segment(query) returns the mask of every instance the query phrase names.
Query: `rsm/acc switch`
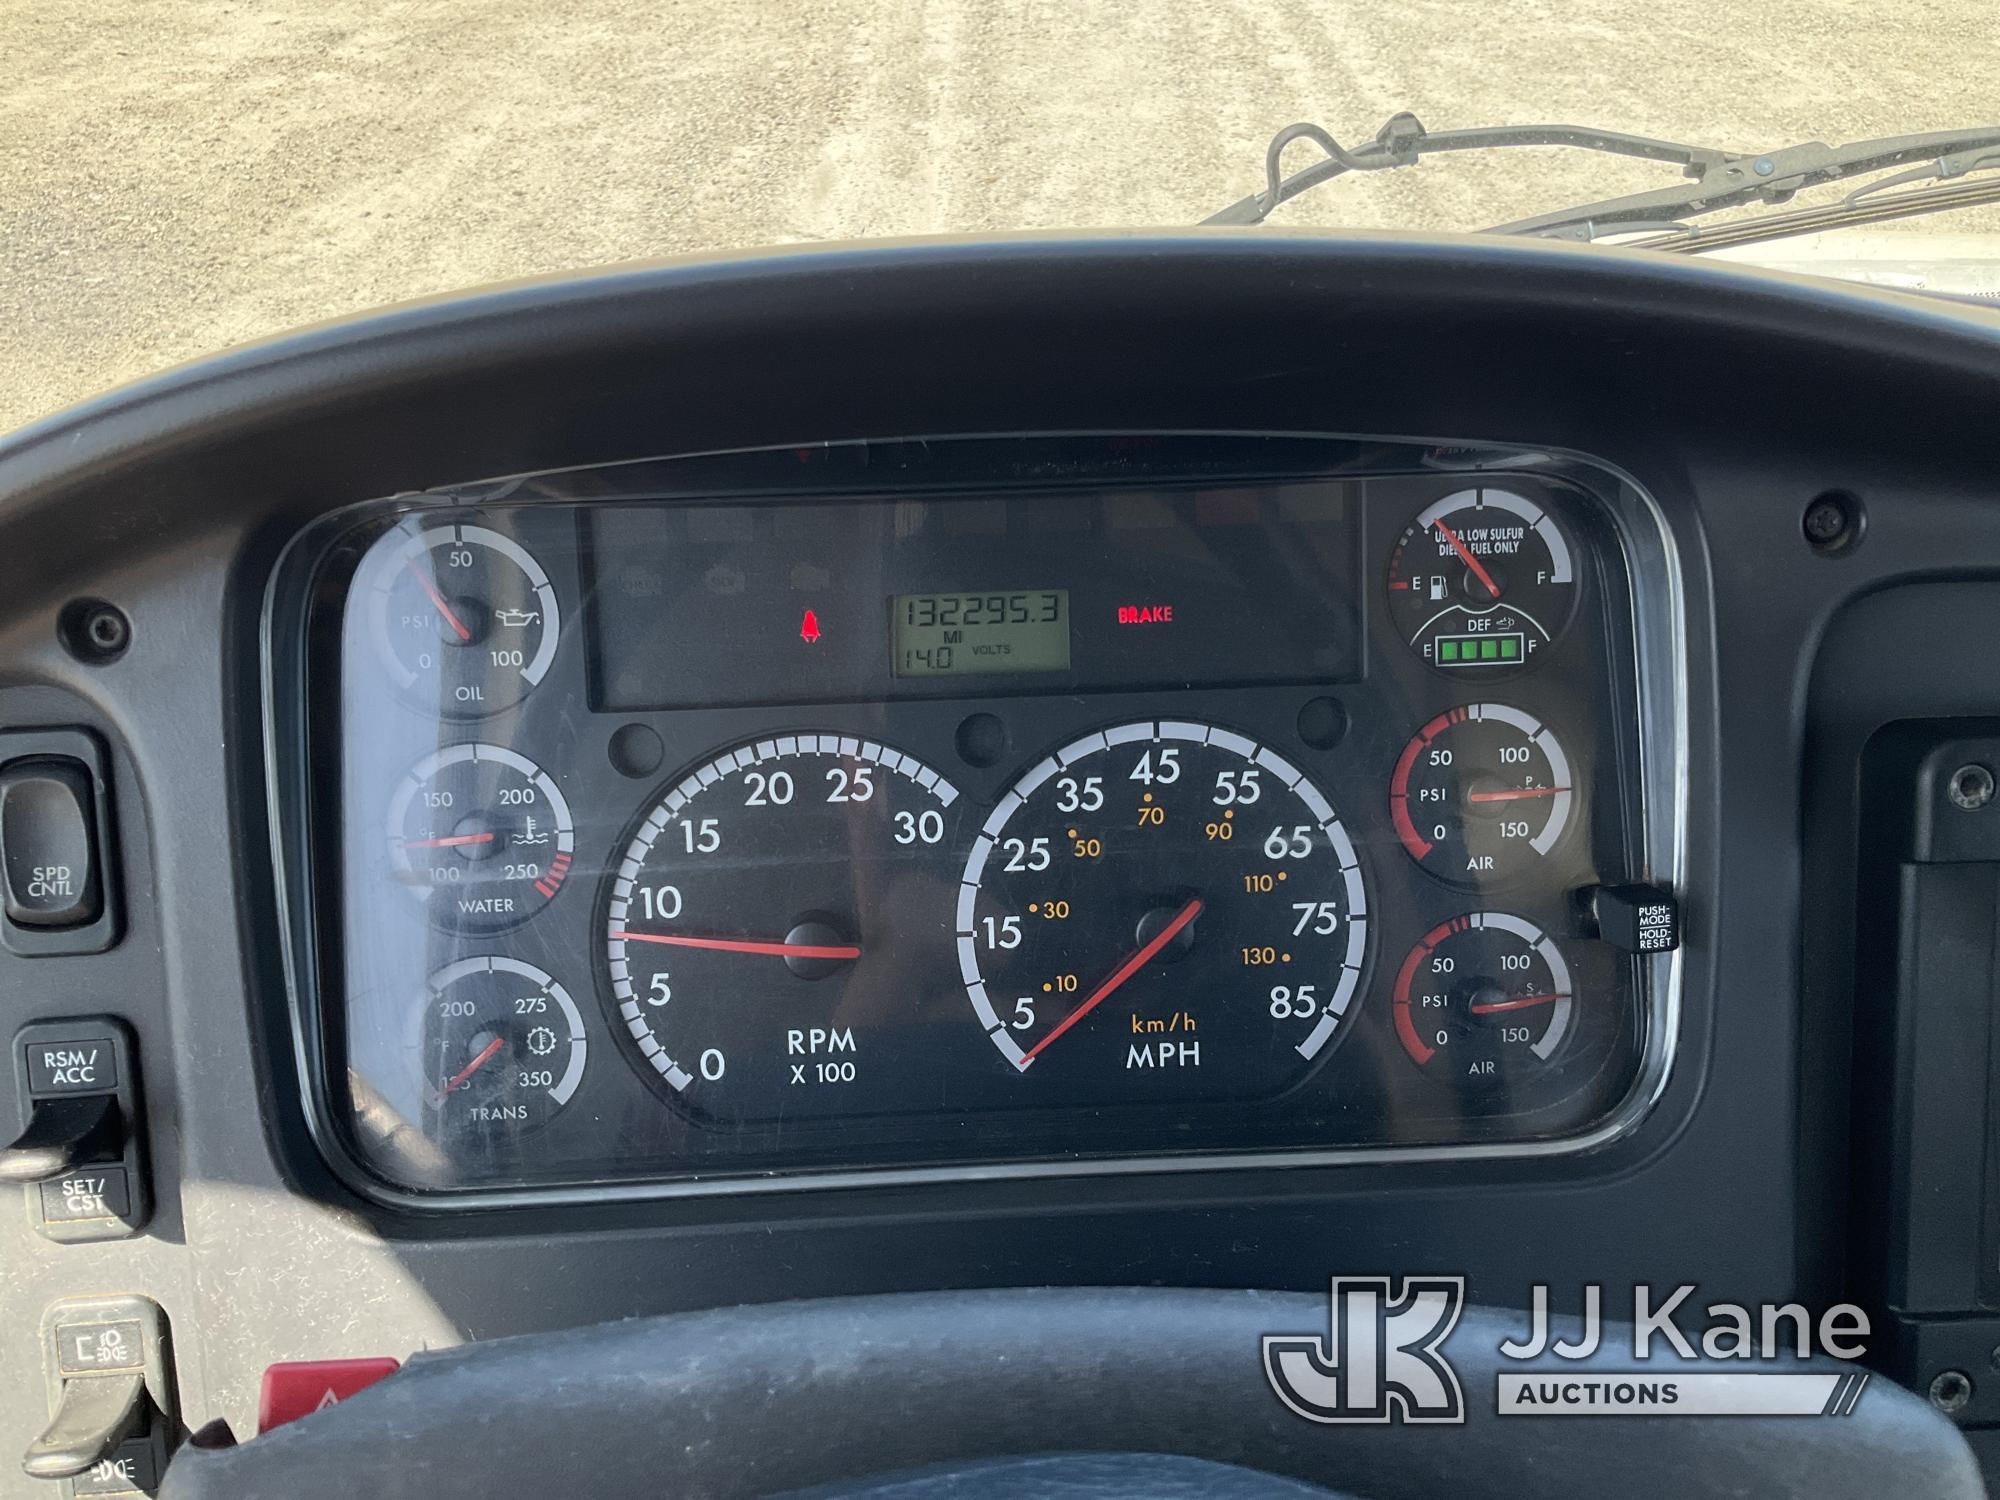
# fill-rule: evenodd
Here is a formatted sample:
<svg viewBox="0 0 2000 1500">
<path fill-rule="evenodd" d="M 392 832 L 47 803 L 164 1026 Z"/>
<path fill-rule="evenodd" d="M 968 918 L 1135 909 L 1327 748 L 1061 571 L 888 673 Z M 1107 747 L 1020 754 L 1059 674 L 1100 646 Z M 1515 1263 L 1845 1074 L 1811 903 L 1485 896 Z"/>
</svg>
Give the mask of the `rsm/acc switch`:
<svg viewBox="0 0 2000 1500">
<path fill-rule="evenodd" d="M 0 944 L 22 956 L 96 953 L 113 946 L 120 932 L 108 768 L 102 746 L 94 735 L 76 727 L 0 732 Z"/>
<path fill-rule="evenodd" d="M 0 1181 L 25 1183 L 31 1220 L 44 1236 L 62 1242 L 123 1238 L 138 1232 L 151 1214 L 135 1051 L 125 1025 L 106 1016 L 35 1023 L 22 1029 L 15 1041 L 15 1072 L 23 1116 L 19 1136 L 0 1149 Z"/>
</svg>

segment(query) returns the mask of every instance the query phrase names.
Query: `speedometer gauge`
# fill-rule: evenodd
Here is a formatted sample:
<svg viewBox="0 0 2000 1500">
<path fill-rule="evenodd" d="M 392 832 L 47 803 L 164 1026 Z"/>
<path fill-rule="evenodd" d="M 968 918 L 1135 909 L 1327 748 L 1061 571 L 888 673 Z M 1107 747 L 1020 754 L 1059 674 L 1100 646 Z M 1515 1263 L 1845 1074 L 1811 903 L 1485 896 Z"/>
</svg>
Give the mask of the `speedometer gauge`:
<svg viewBox="0 0 2000 1500">
<path fill-rule="evenodd" d="M 1535 501 L 1505 489 L 1483 488 L 1454 492 L 1425 507 L 1398 540 L 1389 563 L 1389 607 L 1399 632 L 1428 664 L 1448 673 L 1494 676 L 1521 670 L 1558 637 L 1569 619 L 1575 594 L 1575 570 L 1570 543 L 1556 520 Z"/>
<path fill-rule="evenodd" d="M 1302 1076 L 1342 1033 L 1354 1002 L 1366 946 L 1366 889 L 1355 848 L 1328 798 L 1291 763 L 1245 736 L 1198 722 L 1147 721 L 1120 726 L 1075 740 L 1031 769 L 1002 797 L 972 847 L 959 897 L 956 930 L 961 971 L 973 1013 L 1009 1068 L 1055 1091 L 1241 1099 L 1275 1094 Z"/>
<path fill-rule="evenodd" d="M 899 1105 L 912 1077 L 926 1076 L 925 1029 L 897 1023 L 926 1009 L 925 983 L 937 986 L 936 1009 L 949 1005 L 950 838 L 960 797 L 954 785 L 914 758 L 873 741 L 830 733 L 771 737 L 722 754 L 683 777 L 646 817 L 628 846 L 611 892 L 604 935 L 619 1027 L 646 1071 L 692 1111 L 712 1120 L 769 1121 L 822 1113 L 863 1113 Z"/>
</svg>

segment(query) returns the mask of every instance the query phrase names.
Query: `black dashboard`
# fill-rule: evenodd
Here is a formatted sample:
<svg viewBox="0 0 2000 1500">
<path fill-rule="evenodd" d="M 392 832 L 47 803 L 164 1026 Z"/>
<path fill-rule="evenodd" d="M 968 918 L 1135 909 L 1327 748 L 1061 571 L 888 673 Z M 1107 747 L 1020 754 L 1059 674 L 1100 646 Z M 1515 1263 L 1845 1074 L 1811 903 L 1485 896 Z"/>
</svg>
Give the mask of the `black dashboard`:
<svg viewBox="0 0 2000 1500">
<path fill-rule="evenodd" d="M 1317 1289 L 1338 1273 L 1461 1274 L 1474 1301 L 1518 1309 L 1532 1287 L 1697 1283 L 1711 1297 L 1864 1301 L 1883 1321 L 1881 1366 L 1913 1386 L 1977 1364 L 1960 1425 L 2000 1424 L 1995 1279 L 1916 1297 L 1907 1070 L 1872 940 L 1897 922 L 1863 786 L 1894 775 L 1879 729 L 2000 719 L 1994 695 L 1954 652 L 1995 608 L 2000 322 L 1984 310 L 1637 254 L 1483 240 L 1175 236 L 886 247 L 640 267 L 407 309 L 231 354 L 21 433 L 0 448 L 0 555 L 32 559 L 0 615 L 0 732 L 58 734 L 101 788 L 104 909 L 90 942 L 0 951 L 9 1028 L 104 1017 L 135 1089 L 146 1197 L 87 1245 L 20 1214 L 3 1234 L 0 1436 L 26 1444 L 47 1402 L 31 1330 L 54 1299 L 141 1289 L 174 1321 L 181 1409 L 249 1426 L 259 1370 L 276 1359 L 409 1351 L 652 1313 L 845 1294 L 1046 1285 Z M 1985 1177 L 1973 1174 L 1962 1232 L 1922 1241 L 1983 1268 Z"/>
</svg>

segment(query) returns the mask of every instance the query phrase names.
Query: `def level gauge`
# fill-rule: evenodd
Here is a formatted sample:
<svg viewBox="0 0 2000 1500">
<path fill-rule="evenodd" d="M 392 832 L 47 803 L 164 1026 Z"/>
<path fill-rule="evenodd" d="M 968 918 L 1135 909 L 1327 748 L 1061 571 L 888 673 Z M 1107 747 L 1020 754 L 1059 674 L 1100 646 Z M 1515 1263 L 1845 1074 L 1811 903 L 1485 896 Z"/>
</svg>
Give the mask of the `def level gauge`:
<svg viewBox="0 0 2000 1500">
<path fill-rule="evenodd" d="M 1557 521 L 1538 503 L 1512 490 L 1478 487 L 1449 494 L 1424 509 L 1403 533 L 1391 554 L 1387 587 L 1390 612 L 1399 632 L 1431 667 L 1456 675 L 1498 677 L 1524 670 L 1559 636 L 1572 614 L 1576 585 L 1572 546 Z"/>
</svg>

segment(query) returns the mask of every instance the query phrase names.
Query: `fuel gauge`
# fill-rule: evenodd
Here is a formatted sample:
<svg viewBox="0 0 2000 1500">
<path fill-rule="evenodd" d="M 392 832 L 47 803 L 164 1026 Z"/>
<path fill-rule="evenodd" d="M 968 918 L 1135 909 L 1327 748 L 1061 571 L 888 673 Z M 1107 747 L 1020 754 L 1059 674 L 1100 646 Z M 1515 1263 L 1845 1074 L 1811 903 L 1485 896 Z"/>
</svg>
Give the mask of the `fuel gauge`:
<svg viewBox="0 0 2000 1500">
<path fill-rule="evenodd" d="M 1576 589 L 1571 545 L 1555 519 L 1537 503 L 1511 490 L 1481 488 L 1455 492 L 1429 505 L 1407 528 L 1391 553 L 1388 583 L 1390 611 L 1400 633 L 1429 665 L 1452 674 L 1502 676 L 1524 669 L 1560 635 L 1571 614 Z"/>
</svg>

